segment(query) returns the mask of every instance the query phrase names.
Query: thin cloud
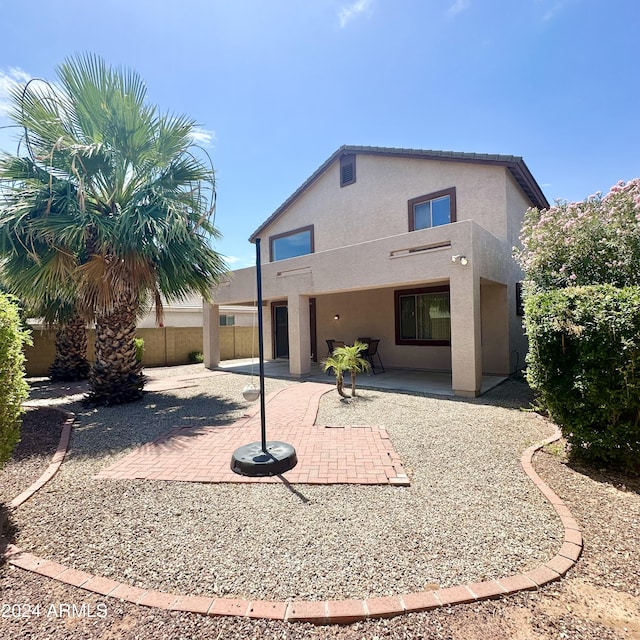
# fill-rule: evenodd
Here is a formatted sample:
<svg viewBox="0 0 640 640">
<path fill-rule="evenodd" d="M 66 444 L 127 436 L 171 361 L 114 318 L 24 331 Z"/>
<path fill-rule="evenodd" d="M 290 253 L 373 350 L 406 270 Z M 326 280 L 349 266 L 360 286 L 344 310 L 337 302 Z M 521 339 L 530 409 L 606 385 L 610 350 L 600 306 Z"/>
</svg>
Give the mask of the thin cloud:
<svg viewBox="0 0 640 640">
<path fill-rule="evenodd" d="M 448 8 L 447 14 L 450 18 L 456 16 L 464 11 L 469 8 L 470 4 L 471 4 L 470 0 L 457 0 Z"/>
<path fill-rule="evenodd" d="M 17 88 L 22 86 L 31 79 L 30 75 L 18 68 L 10 68 L 8 71 L 0 70 L 0 117 L 5 117 L 10 113 L 11 107 L 11 92 Z"/>
<path fill-rule="evenodd" d="M 191 137 L 194 143 L 205 147 L 210 146 L 213 140 L 215 140 L 215 132 L 204 129 L 203 128 L 195 127 L 191 132 Z"/>
<path fill-rule="evenodd" d="M 566 6 L 572 3 L 572 0 L 551 0 L 551 3 L 547 0 L 536 0 L 536 4 L 542 5 L 546 10 L 542 17 L 542 21 L 546 22 L 550 21 L 555 18 L 557 14 L 561 12 Z"/>
<path fill-rule="evenodd" d="M 338 13 L 338 16 L 340 24 L 340 28 L 345 28 L 350 21 L 359 15 L 367 12 L 371 7 L 373 0 L 357 0 L 349 5 L 341 8 Z"/>
</svg>

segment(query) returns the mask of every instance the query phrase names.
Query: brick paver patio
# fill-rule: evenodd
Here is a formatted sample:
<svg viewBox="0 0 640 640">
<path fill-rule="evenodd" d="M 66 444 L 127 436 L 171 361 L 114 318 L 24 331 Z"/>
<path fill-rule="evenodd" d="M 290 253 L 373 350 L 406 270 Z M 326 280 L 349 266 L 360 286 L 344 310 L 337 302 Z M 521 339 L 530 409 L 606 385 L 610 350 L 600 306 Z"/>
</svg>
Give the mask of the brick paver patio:
<svg viewBox="0 0 640 640">
<path fill-rule="evenodd" d="M 306 382 L 284 388 L 266 398 L 266 422 L 267 440 L 285 441 L 296 449 L 298 465 L 286 473 L 286 480 L 291 483 L 326 484 L 352 483 L 357 484 L 385 484 L 409 486 L 409 479 L 385 429 L 375 426 L 340 427 L 314 425 L 321 396 L 334 388 L 323 383 Z M 143 479 L 216 483 L 227 482 L 282 482 L 280 477 L 251 478 L 236 474 L 230 470 L 231 455 L 238 447 L 260 440 L 260 412 L 258 401 L 246 416 L 229 425 L 177 428 L 151 442 L 140 447 L 97 475 L 98 478 L 124 479 Z"/>
</svg>

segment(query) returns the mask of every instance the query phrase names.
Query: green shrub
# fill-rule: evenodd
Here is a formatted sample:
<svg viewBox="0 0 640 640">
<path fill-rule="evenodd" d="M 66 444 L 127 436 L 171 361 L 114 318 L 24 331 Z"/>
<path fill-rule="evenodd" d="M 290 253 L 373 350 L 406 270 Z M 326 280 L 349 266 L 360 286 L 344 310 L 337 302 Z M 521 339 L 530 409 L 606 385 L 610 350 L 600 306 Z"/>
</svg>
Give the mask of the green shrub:
<svg viewBox="0 0 640 640">
<path fill-rule="evenodd" d="M 11 297 L 0 293 L 0 465 L 5 463 L 19 439 L 19 435 L 21 415 L 23 410 L 21 404 L 26 399 L 28 392 L 28 386 L 24 378 L 25 373 L 23 345 L 31 343 L 29 332 L 24 328 L 20 318 L 16 301 Z"/>
<path fill-rule="evenodd" d="M 530 386 L 539 393 L 542 401 L 554 421 L 558 423 L 571 446 L 571 455 L 593 464 L 637 472 L 640 468 L 640 287 L 615 288 L 609 285 L 580 286 L 529 295 L 525 303 L 525 325 L 529 343 L 527 376 Z"/>
<path fill-rule="evenodd" d="M 202 352 L 198 351 L 193 351 L 188 354 L 188 358 L 189 362 L 194 364 L 197 363 L 203 363 L 204 361 L 204 356 Z"/>
<path fill-rule="evenodd" d="M 143 338 L 135 338 L 134 341 L 136 353 L 135 355 L 137 362 L 142 362 L 142 360 L 145 348 L 145 342 Z"/>
</svg>

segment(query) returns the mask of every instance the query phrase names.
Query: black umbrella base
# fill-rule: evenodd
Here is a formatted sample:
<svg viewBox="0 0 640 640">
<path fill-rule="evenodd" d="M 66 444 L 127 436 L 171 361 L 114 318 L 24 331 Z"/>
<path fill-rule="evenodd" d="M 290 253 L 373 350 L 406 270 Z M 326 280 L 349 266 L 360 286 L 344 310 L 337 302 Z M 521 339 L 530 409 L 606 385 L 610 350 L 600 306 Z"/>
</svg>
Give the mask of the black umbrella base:
<svg viewBox="0 0 640 640">
<path fill-rule="evenodd" d="M 297 455 L 295 449 L 287 443 L 276 441 L 267 441 L 266 446 L 266 453 L 262 448 L 262 442 L 256 442 L 239 447 L 233 454 L 231 462 L 231 470 L 240 475 L 254 477 L 272 476 L 281 474 L 294 468 L 297 463 Z"/>
</svg>

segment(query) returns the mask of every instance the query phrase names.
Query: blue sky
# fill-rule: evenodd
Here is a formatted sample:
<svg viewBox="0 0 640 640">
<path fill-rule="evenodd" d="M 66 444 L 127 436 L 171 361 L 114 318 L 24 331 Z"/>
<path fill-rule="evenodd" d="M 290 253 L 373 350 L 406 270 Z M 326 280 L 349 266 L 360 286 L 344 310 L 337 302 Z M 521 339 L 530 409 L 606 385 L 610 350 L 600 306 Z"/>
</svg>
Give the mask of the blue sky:
<svg viewBox="0 0 640 640">
<path fill-rule="evenodd" d="M 147 83 L 149 99 L 163 110 L 187 114 L 200 124 L 201 140 L 212 156 L 218 179 L 217 225 L 224 236 L 215 246 L 234 268 L 254 263 L 254 248 L 246 239 L 304 180 L 342 144 L 401 147 L 521 155 L 549 199 L 580 200 L 619 181 L 640 177 L 640 3 L 635 0 L 183 0 L 169 3 L 164 0 L 46 0 L 34 1 L 0 0 L 0 126 L 7 124 L 2 108 L 8 83 L 31 77 L 54 79 L 56 66 L 70 55 L 93 51 L 110 63 L 135 69 Z M 0 149 L 16 151 L 15 132 L 1 129 Z"/>
</svg>

